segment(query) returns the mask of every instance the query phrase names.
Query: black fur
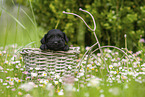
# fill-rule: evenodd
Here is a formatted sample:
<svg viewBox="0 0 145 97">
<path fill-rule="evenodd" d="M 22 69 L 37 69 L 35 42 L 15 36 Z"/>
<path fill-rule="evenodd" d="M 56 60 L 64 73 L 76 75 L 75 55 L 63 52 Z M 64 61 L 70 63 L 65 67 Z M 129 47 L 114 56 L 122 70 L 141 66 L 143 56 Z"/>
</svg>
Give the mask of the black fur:
<svg viewBox="0 0 145 97">
<path fill-rule="evenodd" d="M 56 51 L 65 51 L 69 50 L 68 44 L 67 46 L 66 43 L 68 43 L 68 39 L 65 33 L 57 29 L 53 29 L 49 31 L 48 32 L 48 33 L 44 35 L 45 36 L 41 39 L 41 43 L 42 45 L 40 47 L 41 50 L 47 50 L 48 49 Z"/>
</svg>

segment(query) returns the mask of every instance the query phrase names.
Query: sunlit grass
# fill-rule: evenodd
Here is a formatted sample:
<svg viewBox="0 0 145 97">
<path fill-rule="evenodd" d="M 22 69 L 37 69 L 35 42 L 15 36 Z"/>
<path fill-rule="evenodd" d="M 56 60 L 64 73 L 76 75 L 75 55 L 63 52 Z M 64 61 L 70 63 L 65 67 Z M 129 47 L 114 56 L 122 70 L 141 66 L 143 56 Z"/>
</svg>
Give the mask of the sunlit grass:
<svg viewBox="0 0 145 97">
<path fill-rule="evenodd" d="M 83 60 L 82 65 L 80 69 L 76 74 L 74 77 L 70 78 L 62 79 L 57 73 L 54 79 L 43 79 L 36 81 L 37 80 L 36 76 L 32 76 L 35 78 L 31 80 L 27 77 L 27 73 L 25 70 L 25 64 L 23 63 L 22 56 L 18 53 L 16 53 L 17 51 L 20 47 L 16 45 L 10 45 L 3 48 L 2 46 L 0 49 L 0 64 L 1 62 L 0 69 L 0 95 L 3 97 L 8 97 L 8 96 L 12 97 L 17 95 L 18 96 L 25 96 L 27 95 L 35 97 L 41 97 L 39 96 L 47 97 L 51 96 L 55 97 L 59 96 L 72 97 L 126 97 L 134 97 L 139 96 L 137 97 L 142 97 L 145 95 L 144 91 L 145 79 L 144 75 L 145 73 L 145 64 L 143 60 L 145 60 L 140 57 L 144 53 L 140 51 L 132 54 L 134 57 L 130 56 L 131 60 L 131 61 L 127 60 L 125 56 L 121 58 L 122 54 L 121 54 L 117 51 L 106 49 L 103 50 L 106 62 L 107 63 L 109 68 L 109 72 L 105 69 L 105 65 L 102 64 L 103 60 L 101 60 L 100 53 L 91 56 L 87 65 L 87 68 L 85 68 L 86 58 Z M 129 67 L 127 67 L 127 63 L 129 63 Z M 85 69 L 87 69 L 87 73 L 85 73 Z"/>
<path fill-rule="evenodd" d="M 17 5 L 16 7 L 16 5 L 11 8 L 8 8 L 4 6 L 1 6 L 0 16 L 1 18 L 0 26 L 1 25 L 0 27 L 1 31 L 0 36 L 1 40 L 0 42 L 0 46 L 6 46 L 8 44 L 13 44 L 18 43 L 16 44 L 21 45 L 23 46 L 31 42 L 34 42 L 35 40 L 35 47 L 38 47 L 40 42 L 41 41 L 38 41 L 42 36 L 45 32 L 42 28 L 38 28 L 35 20 L 34 15 L 30 14 L 33 13 L 25 7 Z"/>
<path fill-rule="evenodd" d="M 23 62 L 22 56 L 18 53 L 21 51 L 21 48 L 29 47 L 39 47 L 40 42 L 39 41 L 41 37 L 46 32 L 42 28 L 38 28 L 36 23 L 35 16 L 31 7 L 31 11 L 24 7 L 16 6 L 12 9 L 6 9 L 4 6 L 0 11 L 0 18 L 1 16 L 0 29 L 1 29 L 0 36 L 1 41 L 0 42 L 0 96 L 3 97 L 17 97 L 15 96 L 22 97 L 50 97 L 48 96 L 61 97 L 100 97 L 144 97 L 145 93 L 144 91 L 145 89 L 145 61 L 144 52 L 140 51 L 134 53 L 128 51 L 130 60 L 129 60 L 118 51 L 108 49 L 104 49 L 103 53 L 108 67 L 110 71 L 107 71 L 104 63 L 100 56 L 100 53 L 97 53 L 89 58 L 87 65 L 86 66 L 87 56 L 83 61 L 79 70 L 75 74 L 74 78 L 69 78 L 66 80 L 62 79 L 59 75 L 55 74 L 55 79 L 44 79 L 38 80 L 35 75 L 38 75 L 34 73 L 31 75 L 35 78 L 32 81 L 27 75 L 27 71 L 25 69 L 25 65 Z M 43 77 L 47 75 L 43 73 Z M 12 43 L 14 45 L 8 45 Z M 37 79 L 37 83 L 33 83 L 35 82 Z"/>
</svg>

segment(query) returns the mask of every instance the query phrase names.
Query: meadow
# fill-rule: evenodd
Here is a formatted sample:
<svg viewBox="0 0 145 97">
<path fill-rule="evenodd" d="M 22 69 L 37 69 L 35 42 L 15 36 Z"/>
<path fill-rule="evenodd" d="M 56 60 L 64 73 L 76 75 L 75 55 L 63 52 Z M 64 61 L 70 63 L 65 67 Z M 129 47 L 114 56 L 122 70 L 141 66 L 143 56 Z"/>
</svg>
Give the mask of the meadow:
<svg viewBox="0 0 145 97">
<path fill-rule="evenodd" d="M 29 47 L 33 47 L 37 48 L 41 45 L 39 41 L 41 36 L 45 33 L 45 30 L 39 27 L 37 27 L 34 15 L 32 10 L 27 12 L 25 8 L 21 8 L 20 6 L 16 6 L 16 9 L 6 10 L 5 7 L 1 8 L 0 14 L 1 18 L 0 27 L 2 33 L 0 37 L 1 38 L 0 45 L 0 96 L 3 97 L 62 97 L 119 97 L 144 97 L 145 95 L 145 54 L 143 49 L 136 52 L 131 51 L 127 50 L 127 42 L 125 48 L 121 49 L 125 52 L 125 54 L 119 50 L 106 47 L 102 49 L 103 54 L 99 52 L 96 52 L 90 55 L 85 55 L 80 65 L 76 67 L 76 71 L 73 73 L 76 75 L 69 78 L 63 78 L 58 74 L 56 72 L 54 79 L 37 79 L 37 73 L 33 72 L 29 78 L 27 75 L 28 71 L 26 71 L 24 61 L 20 53 L 22 48 Z M 79 62 L 84 54 L 84 52 L 81 52 L 77 62 Z M 47 73 L 41 76 L 47 77 Z M 126 41 L 127 41 L 127 37 L 125 37 Z M 86 50 L 89 51 L 87 47 Z M 140 44 L 143 45 L 143 43 Z M 71 69 L 71 67 L 68 68 Z M 34 68 L 37 69 L 39 68 Z"/>
<path fill-rule="evenodd" d="M 144 55 L 142 51 L 139 51 L 133 54 L 130 50 L 129 53 L 129 58 L 128 60 L 125 56 L 121 58 L 122 54 L 118 53 L 120 52 L 115 50 L 111 50 L 107 48 L 103 50 L 104 56 L 105 59 L 108 67 L 108 72 L 105 65 L 102 59 L 101 58 L 100 53 L 94 54 L 88 59 L 87 69 L 85 65 L 87 61 L 87 55 L 82 62 L 80 70 L 75 72 L 75 76 L 69 78 L 63 79 L 59 76 L 61 75 L 55 74 L 55 79 L 39 79 L 36 84 L 37 77 L 37 73 L 35 73 L 31 74 L 32 78 L 28 77 L 27 76 L 27 71 L 25 71 L 25 64 L 23 63 L 23 59 L 21 55 L 16 51 L 20 48 L 15 44 L 16 45 L 11 45 L 5 47 L 5 48 L 1 47 L 0 50 L 0 58 L 1 62 L 0 71 L 0 93 L 1 97 L 41 97 L 39 96 L 48 97 L 69 97 L 67 96 L 74 97 L 138 97 L 142 97 L 145 95 L 144 91 L 145 79 L 145 68 L 144 57 L 142 59 L 141 56 L 145 56 Z M 43 74 L 44 77 L 48 74 Z"/>
</svg>

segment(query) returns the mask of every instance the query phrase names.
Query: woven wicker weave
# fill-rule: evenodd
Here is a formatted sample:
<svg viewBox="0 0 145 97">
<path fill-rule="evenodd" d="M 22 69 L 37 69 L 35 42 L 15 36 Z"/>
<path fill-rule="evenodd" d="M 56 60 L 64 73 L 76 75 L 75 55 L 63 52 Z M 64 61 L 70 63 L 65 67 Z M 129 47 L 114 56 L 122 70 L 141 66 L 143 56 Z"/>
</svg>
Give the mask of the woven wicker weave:
<svg viewBox="0 0 145 97">
<path fill-rule="evenodd" d="M 47 77 L 52 78 L 54 77 L 56 73 L 59 74 L 67 76 L 72 75 L 73 75 L 75 70 L 76 70 L 77 60 L 76 60 L 78 55 L 80 51 L 78 50 L 81 48 L 77 47 L 70 47 L 70 50 L 68 51 L 50 51 L 52 50 L 43 51 L 38 48 L 26 48 L 22 49 L 21 54 L 23 56 L 23 60 L 25 64 L 26 70 L 27 72 L 28 70 L 28 76 L 31 76 L 31 73 L 37 73 L 37 78 L 43 78 L 41 77 L 49 78 Z"/>
</svg>

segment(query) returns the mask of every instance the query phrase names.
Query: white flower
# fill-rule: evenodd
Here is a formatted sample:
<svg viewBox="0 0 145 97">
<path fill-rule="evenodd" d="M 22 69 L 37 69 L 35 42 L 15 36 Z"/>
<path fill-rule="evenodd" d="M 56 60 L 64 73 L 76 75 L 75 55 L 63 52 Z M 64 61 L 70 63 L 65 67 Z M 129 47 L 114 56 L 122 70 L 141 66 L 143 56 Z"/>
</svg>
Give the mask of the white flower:
<svg viewBox="0 0 145 97">
<path fill-rule="evenodd" d="M 74 81 L 78 81 L 79 79 L 78 78 L 74 78 Z"/>
<path fill-rule="evenodd" d="M 52 75 L 56 73 L 52 71 L 49 73 L 52 74 Z"/>
<path fill-rule="evenodd" d="M 30 66 L 30 70 L 33 70 L 32 66 L 31 68 Z"/>
<path fill-rule="evenodd" d="M 39 70 L 40 70 L 40 67 L 37 67 L 34 69 Z"/>
<path fill-rule="evenodd" d="M 55 78 L 59 79 L 60 77 L 60 76 L 57 72 L 55 75 Z"/>
<path fill-rule="evenodd" d="M 123 67 L 119 67 L 119 70 L 123 69 L 121 68 Z"/>
<path fill-rule="evenodd" d="M 58 81 L 62 83 L 62 79 L 58 79 L 60 80 Z"/>
<path fill-rule="evenodd" d="M 49 82 L 48 80 L 44 80 L 43 83 L 46 84 Z"/>
<path fill-rule="evenodd" d="M 113 65 L 109 65 L 109 68 L 112 69 L 113 69 Z"/>
<path fill-rule="evenodd" d="M 105 97 L 104 94 L 101 94 L 100 97 Z"/>
<path fill-rule="evenodd" d="M 120 77 L 123 79 L 127 79 L 127 76 L 123 75 Z"/>
<path fill-rule="evenodd" d="M 54 92 L 54 88 L 52 84 L 53 83 L 48 83 L 46 87 L 46 88 L 49 92 L 48 96 L 53 96 Z"/>
<path fill-rule="evenodd" d="M 82 76 L 84 76 L 84 73 L 79 73 L 80 78 Z"/>
<path fill-rule="evenodd" d="M 90 83 L 89 81 L 90 86 L 94 87 L 98 87 L 100 85 L 100 81 L 99 78 L 94 78 L 90 79 Z"/>
<path fill-rule="evenodd" d="M 22 85 L 18 88 L 25 90 L 25 91 L 29 91 L 33 89 L 35 85 L 33 82 L 27 82 L 29 83 L 20 84 Z"/>
<path fill-rule="evenodd" d="M 18 95 L 22 95 L 22 92 L 18 92 Z"/>
<path fill-rule="evenodd" d="M 0 70 L 4 70 L 3 69 L 0 65 Z"/>
<path fill-rule="evenodd" d="M 14 85 L 14 82 L 9 82 L 10 85 Z"/>
<path fill-rule="evenodd" d="M 81 67 L 80 72 L 82 72 L 83 74 L 84 70 L 83 67 L 82 69 Z"/>
<path fill-rule="evenodd" d="M 24 95 L 24 97 L 33 97 L 29 94 L 25 94 L 27 95 Z"/>
<path fill-rule="evenodd" d="M 59 84 L 58 83 L 58 81 L 54 81 L 55 85 Z"/>
<path fill-rule="evenodd" d="M 84 97 L 89 97 L 89 93 L 84 93 Z"/>
<path fill-rule="evenodd" d="M 59 93 L 58 91 L 58 95 L 64 95 L 63 90 L 62 88 Z"/>
<path fill-rule="evenodd" d="M 64 84 L 64 87 L 65 91 L 73 91 L 73 84 Z"/>
<path fill-rule="evenodd" d="M 0 56 L 2 56 L 2 52 L 0 50 Z"/>
<path fill-rule="evenodd" d="M 125 84 L 124 88 L 127 89 L 128 88 L 128 84 Z"/>
<path fill-rule="evenodd" d="M 52 84 L 53 83 L 48 83 L 46 87 L 46 89 L 50 91 L 54 88 Z"/>
<path fill-rule="evenodd" d="M 36 77 L 37 75 L 37 73 L 33 73 L 32 71 L 31 75 L 32 77 Z"/>
<path fill-rule="evenodd" d="M 118 75 L 115 77 L 119 78 L 122 76 Z"/>
<path fill-rule="evenodd" d="M 87 46 L 86 49 L 87 50 L 89 50 L 91 48 Z"/>
<path fill-rule="evenodd" d="M 113 63 L 113 66 L 117 67 L 119 65 L 117 63 Z"/>
<path fill-rule="evenodd" d="M 145 67 L 145 63 L 140 66 Z"/>
<path fill-rule="evenodd" d="M 120 94 L 120 92 L 119 88 L 115 87 L 114 88 L 110 88 L 109 91 L 111 93 L 116 96 Z"/>
<path fill-rule="evenodd" d="M 70 69 L 72 69 L 72 67 L 70 66 L 67 67 Z"/>
<path fill-rule="evenodd" d="M 9 62 L 7 60 L 3 63 L 8 64 L 9 64 Z"/>
<path fill-rule="evenodd" d="M 47 74 L 48 73 L 44 72 L 43 71 L 42 76 L 47 76 Z"/>
<path fill-rule="evenodd" d="M 140 68 L 144 71 L 145 71 L 145 68 Z"/>
<path fill-rule="evenodd" d="M 3 83 L 3 85 L 7 85 L 7 83 Z"/>
<path fill-rule="evenodd" d="M 39 83 L 43 83 L 44 81 L 44 79 L 40 79 Z"/>
</svg>

